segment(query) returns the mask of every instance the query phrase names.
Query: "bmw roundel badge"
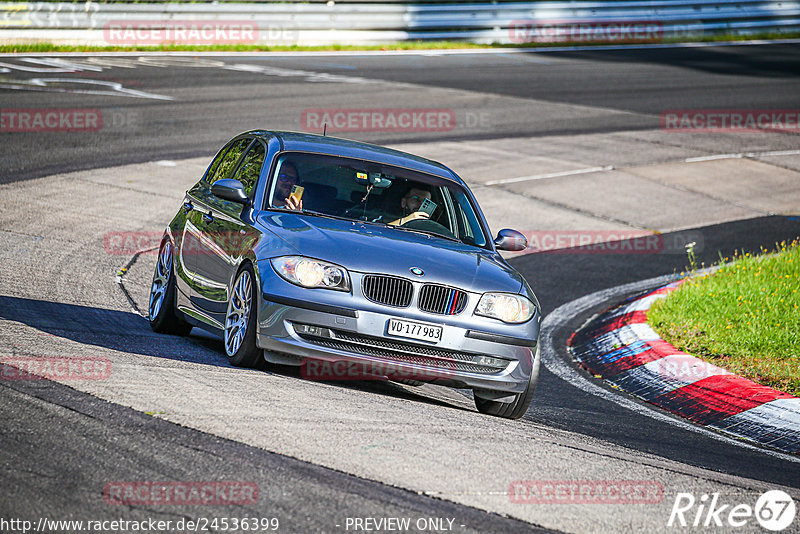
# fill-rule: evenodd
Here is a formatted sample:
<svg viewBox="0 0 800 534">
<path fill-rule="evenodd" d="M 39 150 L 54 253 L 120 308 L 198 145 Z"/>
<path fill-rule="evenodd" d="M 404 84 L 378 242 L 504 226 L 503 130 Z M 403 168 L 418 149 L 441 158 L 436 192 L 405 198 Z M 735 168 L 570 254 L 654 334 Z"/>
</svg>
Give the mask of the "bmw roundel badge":
<svg viewBox="0 0 800 534">
<path fill-rule="evenodd" d="M 413 267 L 409 270 L 415 275 L 420 276 L 424 275 L 424 271 L 421 269 L 417 267 Z"/>
</svg>

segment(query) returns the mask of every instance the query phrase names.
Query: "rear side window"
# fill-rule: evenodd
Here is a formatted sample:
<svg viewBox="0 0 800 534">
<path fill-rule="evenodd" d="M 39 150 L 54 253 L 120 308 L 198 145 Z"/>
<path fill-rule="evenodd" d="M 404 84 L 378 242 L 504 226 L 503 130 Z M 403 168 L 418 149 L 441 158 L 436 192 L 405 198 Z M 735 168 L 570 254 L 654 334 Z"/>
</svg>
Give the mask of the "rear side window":
<svg viewBox="0 0 800 534">
<path fill-rule="evenodd" d="M 202 180 L 206 181 L 210 181 L 214 175 L 221 162 L 228 151 L 230 146 L 234 143 L 229 142 L 218 152 Z"/>
<path fill-rule="evenodd" d="M 261 172 L 264 163 L 266 151 L 264 145 L 260 142 L 256 141 L 246 155 L 234 178 L 240 181 L 243 185 L 248 196 L 252 199 L 252 195 Z"/>
<path fill-rule="evenodd" d="M 239 158 L 249 145 L 253 139 L 245 138 L 233 142 L 229 150 L 221 158 L 218 156 L 213 164 L 208 176 L 207 181 L 210 185 L 220 179 L 229 178 L 234 169 Z"/>
</svg>

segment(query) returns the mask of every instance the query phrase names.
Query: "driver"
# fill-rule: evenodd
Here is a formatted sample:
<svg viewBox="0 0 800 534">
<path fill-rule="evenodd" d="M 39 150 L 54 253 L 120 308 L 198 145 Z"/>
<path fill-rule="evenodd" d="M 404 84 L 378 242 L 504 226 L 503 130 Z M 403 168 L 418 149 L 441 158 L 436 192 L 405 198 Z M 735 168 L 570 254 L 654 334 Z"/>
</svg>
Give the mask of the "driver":
<svg viewBox="0 0 800 534">
<path fill-rule="evenodd" d="M 291 209 L 292 210 L 303 210 L 302 198 L 298 201 L 294 198 L 290 196 L 293 186 L 298 184 L 300 179 L 297 169 L 294 163 L 286 161 L 282 164 L 277 179 L 276 185 L 271 204 L 274 207 Z"/>
<path fill-rule="evenodd" d="M 402 217 L 388 223 L 390 225 L 403 225 L 411 221 L 419 219 L 428 219 L 430 215 L 424 212 L 418 211 L 425 199 L 430 199 L 431 195 L 430 191 L 414 186 L 409 189 L 405 196 L 401 198 Z"/>
</svg>

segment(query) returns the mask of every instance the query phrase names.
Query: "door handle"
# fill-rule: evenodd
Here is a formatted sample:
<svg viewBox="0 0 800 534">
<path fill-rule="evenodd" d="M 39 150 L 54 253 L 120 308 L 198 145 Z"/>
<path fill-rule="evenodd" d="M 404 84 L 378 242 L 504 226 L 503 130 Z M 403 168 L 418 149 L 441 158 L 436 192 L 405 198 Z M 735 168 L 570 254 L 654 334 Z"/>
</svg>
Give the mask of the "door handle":
<svg viewBox="0 0 800 534">
<path fill-rule="evenodd" d="M 183 210 L 187 213 L 191 211 L 192 211 L 193 207 L 192 203 L 189 201 L 187 201 L 183 203 Z"/>
<path fill-rule="evenodd" d="M 210 211 L 206 214 L 202 214 L 204 215 L 202 217 L 204 222 L 209 223 L 213 222 L 214 219 L 211 212 Z"/>
</svg>

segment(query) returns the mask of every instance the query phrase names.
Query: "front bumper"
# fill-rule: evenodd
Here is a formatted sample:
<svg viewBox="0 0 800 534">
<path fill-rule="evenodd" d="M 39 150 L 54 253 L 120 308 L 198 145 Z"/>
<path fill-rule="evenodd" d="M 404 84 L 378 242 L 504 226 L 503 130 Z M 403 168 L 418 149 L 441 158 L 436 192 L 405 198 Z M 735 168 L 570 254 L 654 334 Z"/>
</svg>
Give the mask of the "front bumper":
<svg viewBox="0 0 800 534">
<path fill-rule="evenodd" d="M 531 380 L 531 374 L 539 367 L 534 365 L 540 318 L 536 317 L 524 325 L 505 325 L 496 321 L 471 315 L 471 311 L 456 317 L 440 316 L 424 313 L 414 308 L 395 309 L 368 301 L 360 293 L 360 280 L 353 280 L 353 294 L 320 289 L 310 290 L 289 284 L 266 270 L 262 275 L 270 279 L 262 284 L 266 290 L 262 295 L 258 317 L 257 345 L 265 351 L 267 361 L 305 366 L 305 377 L 326 380 L 352 380 L 367 379 L 368 375 L 387 376 L 391 379 L 433 383 L 447 386 L 513 394 L 523 392 Z M 388 335 L 388 323 L 393 317 L 442 327 L 442 336 L 437 344 Z M 327 366 L 319 367 L 318 362 L 329 362 Z"/>
</svg>

